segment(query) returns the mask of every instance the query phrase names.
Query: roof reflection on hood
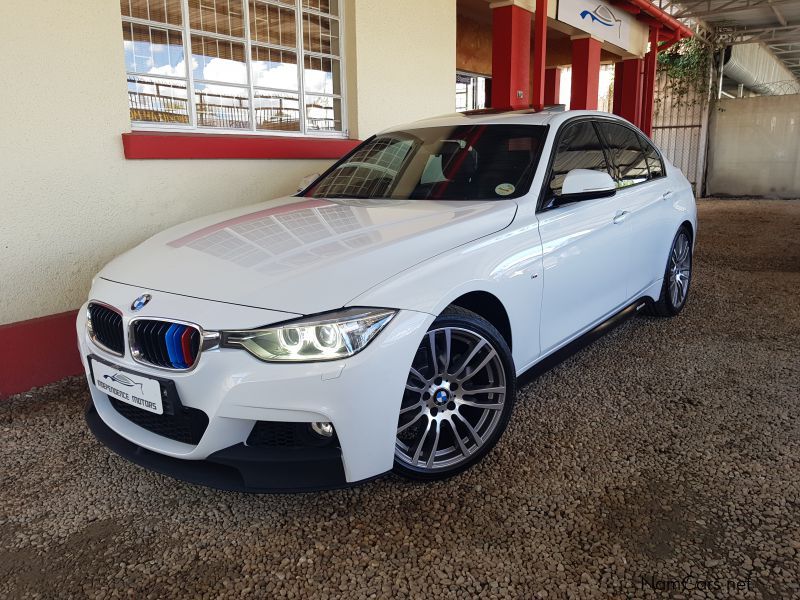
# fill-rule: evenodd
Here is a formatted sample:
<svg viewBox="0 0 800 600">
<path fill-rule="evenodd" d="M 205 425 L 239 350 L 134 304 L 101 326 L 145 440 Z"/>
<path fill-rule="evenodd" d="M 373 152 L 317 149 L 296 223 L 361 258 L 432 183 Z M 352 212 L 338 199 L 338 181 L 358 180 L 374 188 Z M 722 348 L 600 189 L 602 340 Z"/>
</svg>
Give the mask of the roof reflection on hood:
<svg viewBox="0 0 800 600">
<path fill-rule="evenodd" d="M 316 201 L 276 207 L 224 222 L 171 242 L 170 246 L 186 246 L 214 257 L 269 274 L 278 274 L 322 260 L 329 260 L 358 250 L 380 240 L 379 233 L 372 231 L 364 231 L 373 225 L 366 210 L 325 201 Z"/>
</svg>

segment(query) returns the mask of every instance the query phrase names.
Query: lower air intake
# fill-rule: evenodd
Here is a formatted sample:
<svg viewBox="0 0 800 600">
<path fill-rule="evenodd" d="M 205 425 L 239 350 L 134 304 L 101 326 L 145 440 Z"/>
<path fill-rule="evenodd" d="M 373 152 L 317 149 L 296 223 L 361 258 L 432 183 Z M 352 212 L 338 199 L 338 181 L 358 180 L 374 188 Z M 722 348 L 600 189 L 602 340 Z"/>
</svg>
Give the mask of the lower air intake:
<svg viewBox="0 0 800 600">
<path fill-rule="evenodd" d="M 197 445 L 200 441 L 209 423 L 208 416 L 202 410 L 185 407 L 178 408 L 177 414 L 172 415 L 166 414 L 160 415 L 146 411 L 123 402 L 109 395 L 108 398 L 113 408 L 121 415 L 133 423 L 155 434 L 186 444 Z"/>
</svg>

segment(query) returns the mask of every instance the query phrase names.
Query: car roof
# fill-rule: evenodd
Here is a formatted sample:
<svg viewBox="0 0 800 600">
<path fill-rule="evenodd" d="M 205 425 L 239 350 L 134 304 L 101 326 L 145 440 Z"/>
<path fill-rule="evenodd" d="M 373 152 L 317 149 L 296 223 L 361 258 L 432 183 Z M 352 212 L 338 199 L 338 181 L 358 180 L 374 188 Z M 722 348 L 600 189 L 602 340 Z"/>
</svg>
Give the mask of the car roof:
<svg viewBox="0 0 800 600">
<path fill-rule="evenodd" d="M 429 127 L 488 124 L 558 125 L 567 120 L 579 116 L 591 116 L 616 119 L 627 122 L 623 119 L 610 113 L 601 111 L 573 110 L 566 111 L 557 107 L 550 107 L 539 111 L 528 109 L 511 111 L 505 110 L 489 109 L 443 115 L 424 119 L 385 129 L 380 133 L 402 130 L 415 129 Z"/>
</svg>

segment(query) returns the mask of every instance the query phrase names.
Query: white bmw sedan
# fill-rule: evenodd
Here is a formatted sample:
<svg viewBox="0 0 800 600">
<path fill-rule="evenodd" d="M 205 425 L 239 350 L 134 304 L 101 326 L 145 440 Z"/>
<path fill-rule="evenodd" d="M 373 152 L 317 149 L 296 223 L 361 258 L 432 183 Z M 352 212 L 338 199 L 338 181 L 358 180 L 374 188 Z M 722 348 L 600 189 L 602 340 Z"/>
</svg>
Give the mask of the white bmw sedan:
<svg viewBox="0 0 800 600">
<path fill-rule="evenodd" d="M 611 114 L 592 112 L 486 112 L 427 120 L 386 131 L 367 140 L 296 195 L 203 218 L 164 231 L 109 263 L 95 279 L 77 323 L 78 339 L 92 398 L 85 417 L 96 437 L 120 455 L 154 470 L 223 489 L 255 491 L 294 491 L 339 487 L 390 472 L 428 481 L 453 476 L 481 460 L 499 440 L 512 414 L 519 375 L 575 347 L 614 317 L 643 309 L 657 316 L 676 316 L 687 303 L 696 230 L 695 199 L 689 182 L 638 129 Z"/>
</svg>

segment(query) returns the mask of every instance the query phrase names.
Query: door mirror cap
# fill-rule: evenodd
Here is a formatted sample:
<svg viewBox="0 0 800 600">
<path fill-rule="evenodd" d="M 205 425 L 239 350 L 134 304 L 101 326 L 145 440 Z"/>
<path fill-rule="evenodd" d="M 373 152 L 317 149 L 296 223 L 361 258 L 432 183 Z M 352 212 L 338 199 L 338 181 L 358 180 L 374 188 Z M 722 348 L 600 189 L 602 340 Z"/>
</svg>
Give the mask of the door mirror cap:
<svg viewBox="0 0 800 600">
<path fill-rule="evenodd" d="M 301 192 L 307 188 L 320 176 L 319 173 L 315 173 L 307 175 L 301 179 L 299 183 L 297 188 L 297 192 Z"/>
<path fill-rule="evenodd" d="M 613 196 L 616 192 L 616 186 L 614 181 L 608 173 L 589 169 L 573 169 L 567 173 L 562 186 L 562 193 L 559 199 L 559 203 L 564 203 Z"/>
</svg>

